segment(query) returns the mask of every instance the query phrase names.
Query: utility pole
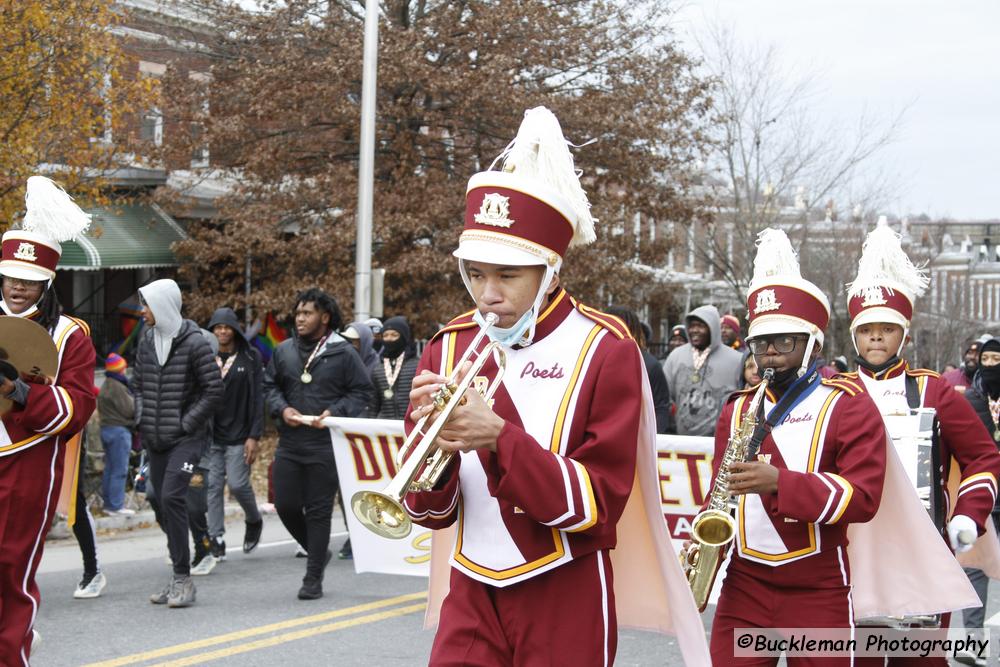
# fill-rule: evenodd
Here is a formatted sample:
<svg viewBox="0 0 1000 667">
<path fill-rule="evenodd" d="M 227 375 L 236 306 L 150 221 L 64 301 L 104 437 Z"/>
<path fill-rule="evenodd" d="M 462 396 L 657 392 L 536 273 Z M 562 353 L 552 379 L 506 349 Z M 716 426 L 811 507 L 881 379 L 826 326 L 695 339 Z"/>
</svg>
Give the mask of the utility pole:
<svg viewBox="0 0 1000 667">
<path fill-rule="evenodd" d="M 367 0 L 366 4 L 364 28 L 363 65 L 358 193 L 356 248 L 356 262 L 354 312 L 354 321 L 363 321 L 370 316 L 371 290 L 371 259 L 373 216 L 374 147 L 378 37 L 378 0 Z"/>
</svg>

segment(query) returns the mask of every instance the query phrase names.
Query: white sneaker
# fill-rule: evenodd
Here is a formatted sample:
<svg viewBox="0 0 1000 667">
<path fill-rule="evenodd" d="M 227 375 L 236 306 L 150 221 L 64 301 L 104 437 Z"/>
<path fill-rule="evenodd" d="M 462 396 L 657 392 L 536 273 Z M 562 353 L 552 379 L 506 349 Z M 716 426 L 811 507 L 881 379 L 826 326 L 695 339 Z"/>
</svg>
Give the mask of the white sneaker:
<svg viewBox="0 0 1000 667">
<path fill-rule="evenodd" d="M 36 630 L 32 628 L 32 633 L 33 637 L 31 646 L 32 652 L 36 651 L 41 644 L 41 637 L 40 633 Z"/>
<path fill-rule="evenodd" d="M 109 516 L 132 516 L 136 514 L 135 510 L 123 507 L 123 508 L 117 510 L 113 510 L 105 509 L 104 513 Z"/>
<path fill-rule="evenodd" d="M 77 599 L 89 599 L 99 597 L 102 591 L 105 587 L 107 583 L 106 578 L 103 572 L 99 572 L 89 580 L 84 579 L 79 583 L 77 588 L 74 592 L 73 597 Z"/>
<path fill-rule="evenodd" d="M 301 545 L 296 545 L 296 550 L 294 556 L 297 558 L 304 558 L 308 556 L 308 554 L 305 549 L 302 548 Z"/>
<path fill-rule="evenodd" d="M 213 570 L 217 563 L 216 559 L 211 554 L 207 554 L 193 566 L 190 571 L 191 576 L 201 576 L 208 575 Z"/>
</svg>

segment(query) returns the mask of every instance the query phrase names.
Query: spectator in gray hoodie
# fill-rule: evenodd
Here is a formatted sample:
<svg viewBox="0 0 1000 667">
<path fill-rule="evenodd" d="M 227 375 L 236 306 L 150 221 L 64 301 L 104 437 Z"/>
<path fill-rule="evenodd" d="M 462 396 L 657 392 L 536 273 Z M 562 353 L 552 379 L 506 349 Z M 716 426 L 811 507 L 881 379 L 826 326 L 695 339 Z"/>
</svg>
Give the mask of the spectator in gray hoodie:
<svg viewBox="0 0 1000 667">
<path fill-rule="evenodd" d="M 720 315 L 715 306 L 705 305 L 692 310 L 686 317 L 685 321 L 689 342 L 675 349 L 664 362 L 664 370 L 676 410 L 675 414 L 677 433 L 681 435 L 712 436 L 725 398 L 738 387 L 742 373 L 742 356 L 739 352 L 721 344 Z"/>
<path fill-rule="evenodd" d="M 195 589 L 191 579 L 190 551 L 187 540 L 188 526 L 187 492 L 192 476 L 208 446 L 211 435 L 211 421 L 222 395 L 222 379 L 210 346 L 197 324 L 181 317 L 181 291 L 173 279 L 155 281 L 139 289 L 147 329 L 139 340 L 134 366 L 133 387 L 135 398 L 136 422 L 149 457 L 150 481 L 160 505 L 162 526 L 166 534 L 173 567 L 173 578 L 165 588 L 150 597 L 151 602 L 176 607 L 190 606 L 195 600 Z"/>
</svg>

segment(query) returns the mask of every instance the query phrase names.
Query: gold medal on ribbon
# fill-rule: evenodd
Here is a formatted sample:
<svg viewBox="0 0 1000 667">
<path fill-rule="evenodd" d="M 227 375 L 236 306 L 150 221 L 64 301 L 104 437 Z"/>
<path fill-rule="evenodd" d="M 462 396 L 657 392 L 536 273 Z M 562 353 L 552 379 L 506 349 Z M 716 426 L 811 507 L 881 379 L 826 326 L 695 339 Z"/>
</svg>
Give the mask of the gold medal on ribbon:
<svg viewBox="0 0 1000 667">
<path fill-rule="evenodd" d="M 311 383 L 312 379 L 311 374 L 307 371 L 305 371 L 301 374 L 300 379 L 302 383 L 307 384 Z"/>
<path fill-rule="evenodd" d="M 392 399 L 394 395 L 394 391 L 390 388 L 386 388 L 388 389 L 384 390 L 383 395 L 386 399 Z"/>
</svg>

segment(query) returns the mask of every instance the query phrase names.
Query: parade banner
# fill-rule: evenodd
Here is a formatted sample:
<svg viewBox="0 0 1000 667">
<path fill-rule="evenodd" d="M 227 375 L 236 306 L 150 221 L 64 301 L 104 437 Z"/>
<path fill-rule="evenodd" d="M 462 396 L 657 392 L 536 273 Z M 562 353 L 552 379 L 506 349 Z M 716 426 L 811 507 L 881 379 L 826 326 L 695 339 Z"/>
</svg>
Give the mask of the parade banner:
<svg viewBox="0 0 1000 667">
<path fill-rule="evenodd" d="M 350 499 L 359 490 L 382 491 L 397 472 L 396 456 L 405 438 L 402 421 L 337 418 L 327 418 L 324 423 L 329 427 L 346 510 L 356 572 L 371 572 L 420 576 L 429 576 L 430 531 L 415 525 L 410 535 L 402 540 L 386 539 L 371 532 L 357 520 L 350 508 Z M 713 439 L 706 437 L 661 435 L 657 437 L 658 471 L 662 507 L 671 537 L 679 550 L 682 541 L 690 537 L 690 524 L 709 490 L 712 471 Z"/>
</svg>

